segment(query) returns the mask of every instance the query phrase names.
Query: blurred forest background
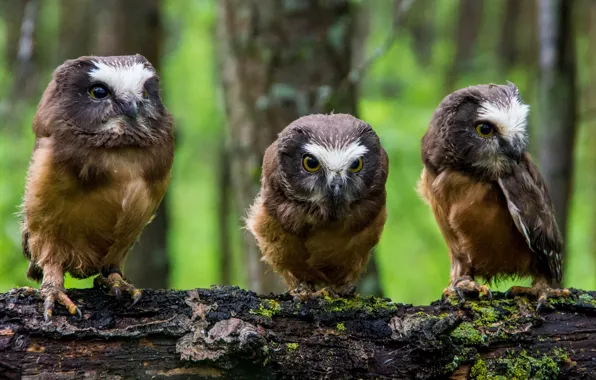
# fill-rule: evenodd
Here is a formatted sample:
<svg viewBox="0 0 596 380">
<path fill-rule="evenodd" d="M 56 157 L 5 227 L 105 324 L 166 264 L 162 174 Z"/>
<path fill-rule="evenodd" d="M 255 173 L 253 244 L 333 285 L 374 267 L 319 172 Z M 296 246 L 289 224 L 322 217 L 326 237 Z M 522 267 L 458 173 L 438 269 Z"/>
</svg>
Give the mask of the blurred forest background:
<svg viewBox="0 0 596 380">
<path fill-rule="evenodd" d="M 144 54 L 161 73 L 164 101 L 176 120 L 177 149 L 171 186 L 156 220 L 148 226 L 126 263 L 125 274 L 139 287 L 203 288 L 212 284 L 235 284 L 262 292 L 281 289 L 277 279 L 262 265 L 252 240 L 243 234 L 241 218 L 258 189 L 261 155 L 280 130 L 299 116 L 315 112 L 350 112 L 369 122 L 376 129 L 390 157 L 390 174 L 387 186 L 389 216 L 384 236 L 360 285 L 361 294 L 382 294 L 400 302 L 420 304 L 438 299 L 449 278 L 448 252 L 430 211 L 414 191 L 421 170 L 420 141 L 435 108 L 445 95 L 456 88 L 479 83 L 516 82 L 525 101 L 531 105 L 531 151 L 549 184 L 561 229 L 566 231 L 565 286 L 596 289 L 596 204 L 592 205 L 596 189 L 596 0 L 109 0 L 0 0 L 0 291 L 30 283 L 25 279 L 26 261 L 21 253 L 18 211 L 33 143 L 31 124 L 37 103 L 55 67 L 67 59 L 85 55 Z M 91 280 L 66 280 L 69 287 L 91 287 Z M 498 289 L 506 289 L 512 283 L 502 283 Z"/>
</svg>

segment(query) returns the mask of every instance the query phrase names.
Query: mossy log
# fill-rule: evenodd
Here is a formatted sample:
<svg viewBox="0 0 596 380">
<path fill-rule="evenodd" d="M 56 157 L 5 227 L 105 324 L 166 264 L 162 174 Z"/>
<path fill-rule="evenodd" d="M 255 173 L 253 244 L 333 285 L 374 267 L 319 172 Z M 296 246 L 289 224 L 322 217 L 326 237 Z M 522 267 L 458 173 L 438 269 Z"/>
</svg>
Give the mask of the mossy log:
<svg viewBox="0 0 596 380">
<path fill-rule="evenodd" d="M 486 300 L 467 301 L 461 306 L 436 302 L 429 306 L 418 307 L 393 303 L 389 299 L 367 298 L 339 299 L 319 298 L 300 303 L 288 295 L 262 296 L 234 287 L 215 287 L 186 291 L 160 291 L 146 290 L 140 302 L 132 308 L 128 299 L 116 299 L 96 289 L 70 290 L 68 295 L 78 303 L 84 315 L 81 320 L 67 314 L 63 307 L 57 307 L 53 319 L 45 324 L 42 315 L 42 301 L 26 289 L 15 289 L 0 295 L 0 379 L 214 379 L 340 379 L 465 378 L 488 379 L 499 375 L 506 379 L 592 378 L 596 366 L 596 293 L 573 290 L 573 300 L 552 300 L 553 309 L 535 313 L 536 303 L 525 298 L 505 299 L 502 294 L 495 294 L 492 303 Z"/>
</svg>

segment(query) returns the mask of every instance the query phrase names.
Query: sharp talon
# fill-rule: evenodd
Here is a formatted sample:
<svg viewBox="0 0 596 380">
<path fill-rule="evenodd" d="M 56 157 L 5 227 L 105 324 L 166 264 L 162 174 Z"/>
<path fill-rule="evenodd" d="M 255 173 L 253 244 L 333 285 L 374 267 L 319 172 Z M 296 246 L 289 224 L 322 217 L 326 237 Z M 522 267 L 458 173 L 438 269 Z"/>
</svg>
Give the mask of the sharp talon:
<svg viewBox="0 0 596 380">
<path fill-rule="evenodd" d="M 492 302 L 493 298 L 493 295 L 491 290 L 487 288 L 487 296 L 490 302 Z"/>
<path fill-rule="evenodd" d="M 50 321 L 52 318 L 52 314 L 53 314 L 51 309 L 45 309 L 44 314 L 44 318 L 45 322 L 50 322 Z"/>
<path fill-rule="evenodd" d="M 82 320 L 83 318 L 83 317 L 82 313 L 78 307 L 77 306 L 76 311 L 77 315 L 79 320 Z"/>
<path fill-rule="evenodd" d="M 459 288 L 455 288 L 456 291 L 459 298 L 459 306 L 463 305 L 465 303 L 465 299 L 463 291 Z"/>
<path fill-rule="evenodd" d="M 121 296 L 121 291 L 119 285 L 113 285 L 112 289 L 113 293 L 116 298 L 120 298 Z"/>
<path fill-rule="evenodd" d="M 142 292 L 140 291 L 141 290 L 135 289 L 132 295 L 133 301 L 131 306 L 132 306 L 136 305 L 141 298 L 142 296 Z"/>
</svg>

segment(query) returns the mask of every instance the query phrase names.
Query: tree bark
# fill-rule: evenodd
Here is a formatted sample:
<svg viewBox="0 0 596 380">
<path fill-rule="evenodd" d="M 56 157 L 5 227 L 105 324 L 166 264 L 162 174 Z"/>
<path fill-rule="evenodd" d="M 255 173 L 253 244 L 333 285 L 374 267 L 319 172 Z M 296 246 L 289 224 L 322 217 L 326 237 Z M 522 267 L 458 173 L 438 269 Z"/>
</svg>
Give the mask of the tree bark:
<svg viewBox="0 0 596 380">
<path fill-rule="evenodd" d="M 550 192 L 559 226 L 564 237 L 566 237 L 568 208 L 574 166 L 573 157 L 577 118 L 576 71 L 574 24 L 572 19 L 573 1 L 557 0 L 539 0 L 540 49 L 540 72 L 539 115 L 541 120 L 540 147 L 540 168 Z"/>
<path fill-rule="evenodd" d="M 297 2 L 282 2 L 271 0 L 218 0 L 218 41 L 221 79 L 224 93 L 227 121 L 227 132 L 226 143 L 230 158 L 233 190 L 237 215 L 240 220 L 253 201 L 259 189 L 260 168 L 263 153 L 283 128 L 300 116 L 318 112 L 344 112 L 354 114 L 356 109 L 356 95 L 353 84 L 349 84 L 345 91 L 334 92 L 351 69 L 354 20 L 353 6 L 349 0 L 330 1 L 312 0 Z M 260 292 L 278 291 L 283 289 L 279 277 L 260 261 L 260 254 L 251 235 L 243 233 L 243 249 L 248 275 L 250 289 Z"/>
<path fill-rule="evenodd" d="M 105 0 L 100 3 L 93 3 L 90 8 L 95 22 L 90 24 L 99 32 L 94 33 L 93 47 L 85 54 L 104 55 L 120 55 L 141 54 L 147 58 L 159 73 L 163 38 L 163 32 L 159 0 Z M 168 212 L 166 196 L 157 210 L 156 216 L 151 223 L 147 225 L 126 259 L 124 273 L 131 282 L 139 287 L 162 288 L 167 288 L 169 281 L 169 261 L 167 251 Z"/>
<path fill-rule="evenodd" d="M 422 307 L 398 304 L 379 298 L 329 299 L 312 299 L 301 304 L 287 295 L 265 297 L 234 287 L 214 287 L 187 291 L 147 291 L 135 307 L 95 289 L 69 290 L 69 296 L 77 301 L 84 314 L 82 321 L 60 309 L 49 323 L 43 322 L 41 301 L 28 289 L 14 289 L 0 296 L 0 379 L 158 379 L 173 378 L 196 379 L 315 379 L 492 378 L 499 375 L 505 378 L 589 378 L 596 368 L 592 353 L 596 348 L 596 292 L 573 291 L 574 298 L 569 300 L 551 300 L 556 309 L 535 314 L 536 303 L 523 298 L 507 299 L 499 292 L 493 301 L 467 301 L 460 307 L 436 303 Z"/>
</svg>

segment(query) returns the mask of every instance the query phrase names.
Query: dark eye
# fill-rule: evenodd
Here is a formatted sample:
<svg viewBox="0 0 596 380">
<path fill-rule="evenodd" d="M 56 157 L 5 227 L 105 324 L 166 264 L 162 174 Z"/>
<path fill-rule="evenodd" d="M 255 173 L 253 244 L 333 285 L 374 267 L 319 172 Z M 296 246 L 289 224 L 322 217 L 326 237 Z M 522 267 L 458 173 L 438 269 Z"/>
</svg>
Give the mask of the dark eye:
<svg viewBox="0 0 596 380">
<path fill-rule="evenodd" d="M 106 86 L 99 84 L 94 84 L 96 85 L 92 85 L 89 89 L 89 93 L 92 98 L 97 99 L 104 99 L 110 96 L 110 93 Z"/>
<path fill-rule="evenodd" d="M 143 97 L 144 99 L 148 99 L 149 97 L 149 95 L 147 89 L 144 89 L 143 92 Z"/>
<path fill-rule="evenodd" d="M 355 173 L 360 172 L 363 167 L 363 160 L 361 156 L 353 161 L 349 167 L 349 170 Z"/>
<path fill-rule="evenodd" d="M 488 123 L 480 123 L 476 125 L 476 131 L 478 135 L 485 138 L 490 136 L 493 135 L 494 131 L 494 126 Z"/>
<path fill-rule="evenodd" d="M 304 169 L 308 171 L 309 172 L 313 173 L 319 170 L 321 166 L 318 160 L 314 157 L 310 155 L 305 155 L 302 161 Z"/>
</svg>

